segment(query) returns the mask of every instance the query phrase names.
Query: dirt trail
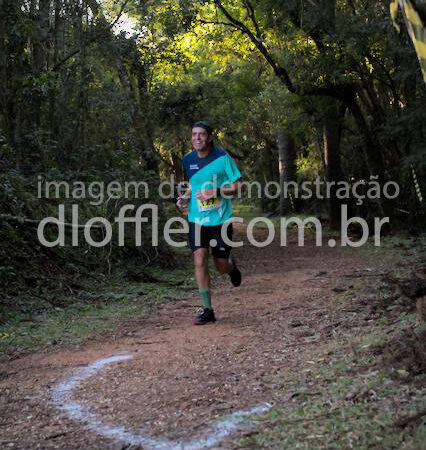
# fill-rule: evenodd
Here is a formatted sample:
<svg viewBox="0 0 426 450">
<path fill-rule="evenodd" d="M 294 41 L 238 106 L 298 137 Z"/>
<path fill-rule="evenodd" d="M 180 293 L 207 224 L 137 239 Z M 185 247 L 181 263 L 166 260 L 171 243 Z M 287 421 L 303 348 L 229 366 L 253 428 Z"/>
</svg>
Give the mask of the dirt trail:
<svg viewBox="0 0 426 450">
<path fill-rule="evenodd" d="M 113 364 L 80 384 L 75 390 L 73 399 L 86 406 L 106 423 L 122 426 L 133 433 L 144 428 L 148 436 L 186 440 L 208 431 L 210 425 L 220 418 L 264 402 L 283 405 L 291 392 L 284 386 L 309 364 L 309 355 L 315 354 L 332 338 L 333 318 L 329 306 L 334 289 L 342 286 L 347 278 L 341 276 L 364 266 L 364 261 L 339 248 L 315 247 L 312 238 L 306 237 L 305 247 L 298 247 L 294 236 L 286 247 L 280 247 L 277 241 L 264 249 L 254 248 L 247 243 L 235 251 L 244 276 L 241 288 L 232 288 L 226 276 L 215 281 L 213 300 L 218 322 L 195 328 L 191 323 L 194 309 L 189 306 L 198 304 L 196 297 L 161 307 L 147 318 L 136 318 L 125 324 L 130 335 L 106 342 L 94 341 L 76 348 L 62 349 L 55 353 L 36 353 L 0 366 L 0 447 L 15 449 L 129 449 L 125 442 L 100 436 L 84 428 L 84 424 L 64 417 L 50 402 L 50 389 L 71 375 L 75 369 L 111 355 L 132 354 L 132 359 Z M 222 448 L 233 448 L 230 437 L 215 446 Z M 236 238 L 245 236 L 244 227 L 236 229 Z M 257 239 L 266 233 L 258 229 Z"/>
</svg>

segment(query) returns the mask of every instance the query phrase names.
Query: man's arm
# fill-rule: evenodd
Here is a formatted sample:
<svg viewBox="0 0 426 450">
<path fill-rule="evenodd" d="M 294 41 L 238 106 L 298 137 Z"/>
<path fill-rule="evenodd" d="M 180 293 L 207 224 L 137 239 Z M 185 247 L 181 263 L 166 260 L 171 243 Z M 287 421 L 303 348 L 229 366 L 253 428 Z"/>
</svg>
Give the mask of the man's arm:
<svg viewBox="0 0 426 450">
<path fill-rule="evenodd" d="M 189 185 L 187 190 L 186 190 L 185 194 L 179 197 L 176 204 L 179 209 L 185 214 L 187 214 L 189 201 L 191 197 L 191 186 Z"/>
<path fill-rule="evenodd" d="M 242 180 L 240 179 L 226 186 L 216 189 L 203 189 L 199 191 L 194 195 L 201 201 L 205 201 L 209 199 L 218 197 L 221 195 L 224 197 L 231 197 L 236 194 L 241 192 L 241 184 Z"/>
<path fill-rule="evenodd" d="M 230 185 L 222 187 L 223 188 L 218 189 L 220 195 L 225 196 L 231 196 L 231 197 L 237 194 L 241 193 L 241 186 L 242 182 L 241 178 L 235 182 L 230 184 Z"/>
</svg>

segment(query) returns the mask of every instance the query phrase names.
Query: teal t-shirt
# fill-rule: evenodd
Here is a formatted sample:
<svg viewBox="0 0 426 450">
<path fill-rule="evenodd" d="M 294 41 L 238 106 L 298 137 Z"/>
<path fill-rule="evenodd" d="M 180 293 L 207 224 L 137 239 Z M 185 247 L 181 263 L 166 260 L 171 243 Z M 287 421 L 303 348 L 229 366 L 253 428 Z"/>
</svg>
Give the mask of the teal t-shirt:
<svg viewBox="0 0 426 450">
<path fill-rule="evenodd" d="M 232 216 L 232 198 L 219 197 L 202 202 L 194 196 L 199 190 L 204 189 L 218 188 L 229 185 L 241 178 L 241 174 L 233 160 L 227 152 L 220 148 L 214 147 L 206 157 L 200 158 L 195 150 L 185 156 L 182 160 L 183 167 L 187 178 L 190 184 L 192 193 L 189 205 L 188 221 L 208 226 L 221 225 Z"/>
</svg>

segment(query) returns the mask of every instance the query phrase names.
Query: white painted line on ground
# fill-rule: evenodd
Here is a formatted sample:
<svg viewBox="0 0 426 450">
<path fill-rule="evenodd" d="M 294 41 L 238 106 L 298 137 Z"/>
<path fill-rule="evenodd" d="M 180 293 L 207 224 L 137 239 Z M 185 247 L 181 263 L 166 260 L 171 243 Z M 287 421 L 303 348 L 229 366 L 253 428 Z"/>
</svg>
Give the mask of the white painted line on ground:
<svg viewBox="0 0 426 450">
<path fill-rule="evenodd" d="M 101 359 L 75 372 L 73 376 L 52 388 L 51 395 L 53 404 L 69 418 L 83 422 L 84 427 L 102 436 L 119 440 L 134 445 L 140 445 L 149 450 L 191 450 L 206 449 L 216 444 L 225 437 L 241 428 L 246 417 L 268 411 L 273 406 L 268 403 L 263 403 L 248 410 L 236 412 L 214 425 L 208 435 L 188 441 L 173 441 L 165 439 L 158 439 L 147 437 L 145 432 L 133 433 L 120 426 L 109 425 L 103 422 L 101 418 L 91 412 L 89 408 L 72 400 L 73 390 L 83 381 L 93 376 L 107 365 L 133 358 L 131 354 L 122 354 Z"/>
</svg>

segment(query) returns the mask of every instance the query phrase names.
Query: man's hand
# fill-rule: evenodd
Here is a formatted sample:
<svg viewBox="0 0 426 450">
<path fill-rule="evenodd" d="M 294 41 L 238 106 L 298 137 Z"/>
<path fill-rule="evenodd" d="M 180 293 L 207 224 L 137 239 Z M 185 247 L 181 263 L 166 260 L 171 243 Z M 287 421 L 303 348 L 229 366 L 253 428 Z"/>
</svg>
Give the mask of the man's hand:
<svg viewBox="0 0 426 450">
<path fill-rule="evenodd" d="M 181 212 L 185 215 L 188 215 L 189 205 L 189 204 L 191 200 L 191 187 L 190 185 L 185 183 L 187 186 L 186 191 L 184 191 L 184 194 L 179 196 L 177 200 L 176 205 Z M 179 193 L 183 191 L 178 191 Z"/>
<path fill-rule="evenodd" d="M 202 189 L 196 193 L 195 196 L 195 197 L 201 201 L 205 201 L 208 200 L 212 198 L 216 198 L 217 196 L 217 189 Z"/>
<path fill-rule="evenodd" d="M 188 213 L 188 208 L 190 199 L 191 198 L 186 196 L 182 196 L 180 197 L 179 197 L 176 204 L 180 211 L 185 215 L 189 214 Z"/>
</svg>

